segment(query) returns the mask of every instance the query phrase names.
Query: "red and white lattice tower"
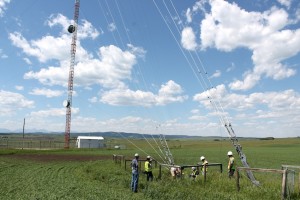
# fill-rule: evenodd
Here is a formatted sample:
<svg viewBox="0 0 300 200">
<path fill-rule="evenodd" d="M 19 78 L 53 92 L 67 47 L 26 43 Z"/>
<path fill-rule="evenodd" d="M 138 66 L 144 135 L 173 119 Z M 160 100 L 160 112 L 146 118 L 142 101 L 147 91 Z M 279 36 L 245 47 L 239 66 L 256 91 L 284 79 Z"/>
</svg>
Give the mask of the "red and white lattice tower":
<svg viewBox="0 0 300 200">
<path fill-rule="evenodd" d="M 71 119 L 71 114 L 72 100 L 73 86 L 74 70 L 75 62 L 76 46 L 77 34 L 78 20 L 79 14 L 80 0 L 75 0 L 75 4 L 74 19 L 74 24 L 69 26 L 68 29 L 69 33 L 73 33 L 72 37 L 71 50 L 71 56 L 69 73 L 68 86 L 68 97 L 67 101 L 65 101 L 64 105 L 66 108 L 66 117 L 65 136 L 65 143 L 64 148 L 69 148 L 70 143 L 70 139 Z"/>
</svg>

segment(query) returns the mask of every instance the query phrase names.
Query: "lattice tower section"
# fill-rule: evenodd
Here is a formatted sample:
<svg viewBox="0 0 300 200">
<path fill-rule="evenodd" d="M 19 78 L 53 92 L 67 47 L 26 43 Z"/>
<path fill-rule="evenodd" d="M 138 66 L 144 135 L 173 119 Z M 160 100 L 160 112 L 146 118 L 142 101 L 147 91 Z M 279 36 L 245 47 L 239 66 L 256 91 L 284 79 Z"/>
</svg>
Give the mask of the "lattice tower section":
<svg viewBox="0 0 300 200">
<path fill-rule="evenodd" d="M 65 143 L 64 148 L 69 148 L 70 144 L 70 140 L 71 120 L 71 114 L 72 100 L 73 88 L 74 70 L 75 62 L 76 48 L 77 34 L 78 20 L 79 14 L 80 0 L 75 0 L 75 7 L 74 16 L 73 21 L 74 19 L 74 25 L 70 25 L 68 31 L 73 34 L 72 37 L 71 50 L 70 55 L 71 53 L 70 67 L 69 71 L 68 88 L 68 98 L 66 108 L 66 117 L 65 136 Z"/>
</svg>

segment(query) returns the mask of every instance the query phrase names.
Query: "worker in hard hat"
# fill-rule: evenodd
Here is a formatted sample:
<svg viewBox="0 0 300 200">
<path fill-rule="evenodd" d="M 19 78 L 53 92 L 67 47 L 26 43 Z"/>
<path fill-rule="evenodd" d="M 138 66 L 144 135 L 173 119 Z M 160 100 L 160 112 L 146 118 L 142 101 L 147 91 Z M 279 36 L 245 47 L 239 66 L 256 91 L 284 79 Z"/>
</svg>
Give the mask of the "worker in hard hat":
<svg viewBox="0 0 300 200">
<path fill-rule="evenodd" d="M 193 180 L 197 179 L 196 178 L 199 174 L 199 172 L 196 167 L 192 167 L 192 171 L 190 175 L 188 176 Z"/>
<path fill-rule="evenodd" d="M 208 166 L 207 167 L 208 163 L 208 162 L 204 156 L 202 156 L 201 155 L 200 160 L 203 162 L 198 164 L 201 165 L 201 170 L 203 176 L 204 174 L 204 169 L 207 174 Z"/>
<path fill-rule="evenodd" d="M 235 169 L 235 165 L 234 158 L 232 151 L 228 151 L 227 155 L 229 159 L 228 164 L 228 177 L 231 178 L 234 176 Z"/>
<path fill-rule="evenodd" d="M 134 158 L 131 163 L 132 172 L 131 187 L 132 192 L 137 192 L 138 184 L 139 176 L 139 172 L 138 167 L 139 169 L 138 162 L 139 156 L 137 152 L 134 156 Z"/>
<path fill-rule="evenodd" d="M 152 165 L 152 160 L 151 156 L 147 156 L 147 158 L 145 164 L 145 173 L 147 176 L 147 181 L 151 181 L 153 180 Z"/>
</svg>

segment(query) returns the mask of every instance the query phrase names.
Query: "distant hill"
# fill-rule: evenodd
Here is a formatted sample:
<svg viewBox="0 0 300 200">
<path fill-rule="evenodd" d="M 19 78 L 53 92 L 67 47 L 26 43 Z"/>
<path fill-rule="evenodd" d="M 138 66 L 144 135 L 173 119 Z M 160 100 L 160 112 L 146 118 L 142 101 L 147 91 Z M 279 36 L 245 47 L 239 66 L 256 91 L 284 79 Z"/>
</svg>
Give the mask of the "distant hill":
<svg viewBox="0 0 300 200">
<path fill-rule="evenodd" d="M 0 133 L 11 133 L 11 131 L 7 129 L 0 128 Z"/>
<path fill-rule="evenodd" d="M 119 132 L 115 132 L 111 131 L 109 132 L 81 132 L 83 133 L 77 132 L 71 133 L 71 138 L 74 139 L 78 137 L 79 136 L 101 136 L 105 138 L 132 138 L 136 139 L 151 138 L 159 138 L 159 135 L 155 134 L 147 134 L 135 133 Z M 216 141 L 221 140 L 228 139 L 228 137 L 214 136 L 203 136 L 199 135 L 199 136 L 177 135 L 165 135 L 163 136 L 167 139 L 199 139 L 214 140 Z M 25 136 L 32 135 L 45 137 L 54 136 L 56 137 L 60 135 L 64 137 L 64 132 L 48 132 L 40 130 L 36 131 L 27 131 L 25 132 Z M 14 131 L 16 132 L 5 130 L 7 129 L 0 129 L 0 135 L 23 135 L 22 131 Z M 242 137 L 236 137 L 239 139 L 246 140 L 250 139 L 251 140 L 255 139 L 264 140 L 273 140 L 276 138 L 270 137 L 264 138 Z"/>
<path fill-rule="evenodd" d="M 120 132 L 82 132 L 84 133 L 74 132 L 76 133 L 71 133 L 71 138 L 76 138 L 79 136 L 101 136 L 105 138 L 132 138 L 136 139 L 153 138 L 157 138 L 161 137 L 159 135 L 149 134 L 132 133 Z M 215 136 L 198 136 L 178 135 L 165 135 L 163 136 L 167 139 L 185 139 L 202 138 L 219 140 L 220 139 L 224 139 L 223 137 Z M 38 131 L 34 132 L 25 132 L 25 137 L 29 135 L 43 136 L 42 135 L 48 136 L 52 135 L 57 136 L 59 135 L 64 136 L 64 132 L 47 132 Z M 2 132 L 0 128 L 0 135 L 21 135 L 24 133 L 20 132 L 14 132 L 2 130 Z"/>
<path fill-rule="evenodd" d="M 133 138 L 137 139 L 150 138 L 159 138 L 160 136 L 156 134 L 157 135 L 151 134 L 132 133 L 120 132 L 92 132 L 88 133 L 84 132 L 86 133 L 71 133 L 71 137 L 84 136 L 98 136 L 114 138 Z M 214 140 L 216 141 L 221 140 L 228 139 L 228 137 L 214 136 L 204 136 L 198 135 L 200 136 L 179 135 L 162 135 L 167 139 L 205 139 Z M 237 137 L 237 139 L 241 139 L 245 140 L 250 139 L 259 139 L 261 138 L 243 137 Z"/>
<path fill-rule="evenodd" d="M 71 133 L 72 137 L 83 136 L 98 136 L 116 138 L 133 138 L 137 139 L 150 138 L 158 138 L 159 136 L 160 135 L 145 134 L 135 133 L 117 132 L 91 132 L 89 133 Z M 178 135 L 164 135 L 166 139 L 183 138 L 191 138 L 196 136 Z"/>
</svg>

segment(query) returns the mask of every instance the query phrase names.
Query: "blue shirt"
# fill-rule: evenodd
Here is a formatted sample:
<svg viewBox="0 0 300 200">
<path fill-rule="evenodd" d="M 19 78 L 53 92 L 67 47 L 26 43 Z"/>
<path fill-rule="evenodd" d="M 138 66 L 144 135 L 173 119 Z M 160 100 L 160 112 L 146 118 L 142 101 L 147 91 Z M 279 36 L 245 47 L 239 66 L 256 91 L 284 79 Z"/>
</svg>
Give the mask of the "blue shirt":
<svg viewBox="0 0 300 200">
<path fill-rule="evenodd" d="M 138 172 L 138 160 L 135 158 L 134 158 L 131 163 L 132 171 L 132 173 L 134 173 Z"/>
</svg>

